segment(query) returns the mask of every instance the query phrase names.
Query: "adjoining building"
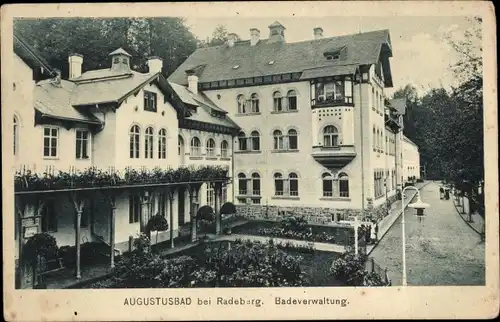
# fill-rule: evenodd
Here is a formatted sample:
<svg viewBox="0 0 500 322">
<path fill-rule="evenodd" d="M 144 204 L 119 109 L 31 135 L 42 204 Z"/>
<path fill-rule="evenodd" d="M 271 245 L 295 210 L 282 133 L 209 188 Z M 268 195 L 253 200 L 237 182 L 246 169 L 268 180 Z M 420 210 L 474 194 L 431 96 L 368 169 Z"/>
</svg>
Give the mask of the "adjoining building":
<svg viewBox="0 0 500 322">
<path fill-rule="evenodd" d="M 148 58 L 149 73 L 139 73 L 130 68 L 131 55 L 121 48 L 109 53 L 109 68 L 82 72 L 83 56 L 76 54 L 69 55 L 69 80 L 61 79 L 60 72 L 52 68 L 21 38 L 14 36 L 14 63 L 13 94 L 17 98 L 13 118 L 13 149 L 16 178 L 16 257 L 20 257 L 24 242 L 33 234 L 47 232 L 56 238 L 58 246 L 74 245 L 78 248 L 86 242 L 99 242 L 108 245 L 111 267 L 115 253 L 128 251 L 131 238 L 144 231 L 149 218 L 156 214 L 166 216 L 170 229 L 159 234 L 157 242 L 170 240 L 182 234 L 196 238 L 196 226 L 192 218 L 200 205 L 210 204 L 217 214 L 217 232 L 220 232 L 220 205 L 228 200 L 232 200 L 232 189 L 229 179 L 233 165 L 232 141 L 239 128 L 228 115 L 201 92 L 169 83 L 161 73 L 162 59 L 155 57 Z M 110 188 L 98 180 L 121 178 L 122 184 L 112 183 Z M 67 182 L 67 178 L 77 178 L 88 182 Z M 227 173 L 222 177 L 214 177 L 214 173 Z M 42 181 L 46 186 L 35 186 Z M 77 278 L 80 273 L 78 263 Z"/>
<path fill-rule="evenodd" d="M 268 38 L 261 38 L 259 29 L 250 29 L 250 40 L 237 41 L 236 34 L 230 34 L 226 45 L 198 49 L 169 77 L 169 81 L 184 86 L 195 87 L 228 113 L 242 129 L 234 140 L 234 197 L 240 214 L 250 218 L 279 219 L 293 213 L 305 215 L 311 223 L 331 224 L 342 223 L 358 215 L 366 219 L 381 216 L 386 210 L 388 202 L 395 199 L 397 187 L 401 187 L 410 175 L 417 175 L 418 149 L 402 136 L 402 117 L 405 113 L 405 100 L 385 100 L 384 89 L 393 86 L 390 59 L 393 54 L 389 30 L 382 30 L 335 37 L 323 37 L 323 28 L 314 28 L 314 39 L 287 44 L 285 33 L 286 28 L 277 21 L 270 25 Z"/>
</svg>

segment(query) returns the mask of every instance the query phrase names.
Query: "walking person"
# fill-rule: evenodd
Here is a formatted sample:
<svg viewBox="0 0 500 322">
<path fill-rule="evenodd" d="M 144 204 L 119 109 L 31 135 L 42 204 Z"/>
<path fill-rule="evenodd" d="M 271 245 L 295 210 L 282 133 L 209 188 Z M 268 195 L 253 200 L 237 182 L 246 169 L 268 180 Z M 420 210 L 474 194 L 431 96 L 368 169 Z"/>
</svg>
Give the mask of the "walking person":
<svg viewBox="0 0 500 322">
<path fill-rule="evenodd" d="M 378 223 L 375 223 L 374 234 L 374 240 L 377 241 L 378 239 L 378 229 L 379 231 Z"/>
</svg>

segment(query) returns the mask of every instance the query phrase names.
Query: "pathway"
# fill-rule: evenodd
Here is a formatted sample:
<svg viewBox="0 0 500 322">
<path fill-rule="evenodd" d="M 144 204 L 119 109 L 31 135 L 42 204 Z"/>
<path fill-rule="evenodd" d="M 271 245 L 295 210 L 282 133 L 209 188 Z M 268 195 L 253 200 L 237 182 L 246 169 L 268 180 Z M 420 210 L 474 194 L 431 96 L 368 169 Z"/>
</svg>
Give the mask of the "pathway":
<svg viewBox="0 0 500 322">
<path fill-rule="evenodd" d="M 439 185 L 433 181 L 421 190 L 421 197 L 424 202 L 430 204 L 430 208 L 426 209 L 426 215 L 421 222 L 416 216 L 413 209 L 405 211 L 406 233 L 406 257 L 408 285 L 485 285 L 485 245 L 478 234 L 473 231 L 458 215 L 451 200 L 443 200 L 439 198 Z M 394 285 L 401 285 L 402 273 L 401 220 L 399 218 L 389 230 L 384 238 L 371 254 L 377 261 L 388 268 L 388 273 Z"/>
<path fill-rule="evenodd" d="M 463 207 L 459 205 L 458 201 L 457 201 L 452 197 L 451 199 L 453 202 L 456 210 L 459 216 L 464 220 L 466 224 L 468 224 L 470 228 L 480 235 L 484 233 L 485 227 L 485 222 L 483 217 L 481 216 L 476 212 L 472 214 L 471 213 L 471 217 L 472 221 L 469 220 L 469 215 L 464 213 L 463 212 Z"/>
</svg>

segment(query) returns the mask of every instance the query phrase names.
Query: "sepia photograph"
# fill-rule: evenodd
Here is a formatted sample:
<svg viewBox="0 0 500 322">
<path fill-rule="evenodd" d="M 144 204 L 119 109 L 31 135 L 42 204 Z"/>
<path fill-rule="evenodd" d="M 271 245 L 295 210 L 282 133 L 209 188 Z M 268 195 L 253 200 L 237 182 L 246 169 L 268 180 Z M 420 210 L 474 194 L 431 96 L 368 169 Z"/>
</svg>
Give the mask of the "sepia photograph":
<svg viewBox="0 0 500 322">
<path fill-rule="evenodd" d="M 188 310 L 225 307 L 251 310 L 263 307 L 340 310 L 357 301 L 341 292 L 371 292 L 369 302 L 387 291 L 418 287 L 474 287 L 490 298 L 480 312 L 498 314 L 498 208 L 496 102 L 485 103 L 494 83 L 484 77 L 485 50 L 496 71 L 496 57 L 491 56 L 496 39 L 485 31 L 485 19 L 494 27 L 492 5 L 454 15 L 445 11 L 417 15 L 383 12 L 389 3 L 374 4 L 378 15 L 337 14 L 333 10 L 309 15 L 291 11 L 260 14 L 266 3 L 212 3 L 215 12 L 206 16 L 180 2 L 168 4 L 155 15 L 155 4 L 148 4 L 153 14 L 141 16 L 125 6 L 115 15 L 96 4 L 85 11 L 48 8 L 48 15 L 42 14 L 44 5 L 32 5 L 28 14 L 15 14 L 16 6 L 2 7 L 2 21 L 9 10 L 9 29 L 2 28 L 2 61 L 2 103 L 2 159 L 4 183 L 3 203 L 4 257 L 4 270 L 11 271 L 3 293 L 30 292 L 41 298 L 54 291 L 63 298 L 92 291 L 121 291 L 126 293 L 104 293 L 101 301 L 114 294 L 113 309 L 181 307 L 187 320 L 209 317 L 189 315 Z M 30 306 L 7 308 L 6 320 L 20 321 Z M 85 320 L 124 319 L 122 315 L 100 315 L 96 312 Z M 70 311 L 56 320 L 85 318 L 79 310 Z M 248 15 L 239 15 L 243 6 L 252 9 Z M 491 139 L 486 142 L 487 114 Z M 251 295 L 254 289 L 273 296 Z M 290 2 L 304 8 L 310 3 Z M 484 165 L 493 158 L 493 168 Z"/>
</svg>

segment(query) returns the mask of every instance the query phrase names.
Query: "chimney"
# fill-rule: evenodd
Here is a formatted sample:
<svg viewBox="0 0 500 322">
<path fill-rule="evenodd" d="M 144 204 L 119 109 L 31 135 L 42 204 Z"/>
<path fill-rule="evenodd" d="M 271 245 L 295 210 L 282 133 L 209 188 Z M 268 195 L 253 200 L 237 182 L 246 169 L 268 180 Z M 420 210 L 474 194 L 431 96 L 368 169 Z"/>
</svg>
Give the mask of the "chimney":
<svg viewBox="0 0 500 322">
<path fill-rule="evenodd" d="M 69 55 L 68 59 L 69 67 L 69 80 L 74 79 L 80 77 L 82 73 L 83 55 L 82 55 L 74 53 Z"/>
<path fill-rule="evenodd" d="M 257 28 L 254 28 L 250 29 L 250 40 L 251 46 L 255 46 L 259 41 L 260 35 L 260 30 L 256 29 Z"/>
<path fill-rule="evenodd" d="M 163 60 L 161 57 L 153 56 L 151 57 L 149 57 L 147 62 L 148 66 L 148 70 L 150 74 L 152 74 L 161 73 L 163 66 Z"/>
<path fill-rule="evenodd" d="M 198 76 L 196 76 L 194 71 L 193 70 L 189 70 L 187 71 L 186 71 L 188 83 L 188 90 L 192 93 L 196 95 L 198 94 Z"/>
<path fill-rule="evenodd" d="M 234 43 L 235 43 L 237 39 L 237 35 L 234 33 L 230 33 L 229 35 L 228 33 L 228 37 L 227 44 L 228 42 L 228 47 L 234 47 Z"/>
<path fill-rule="evenodd" d="M 313 29 L 314 34 L 314 38 L 315 40 L 320 39 L 324 38 L 323 37 L 323 29 L 320 27 L 318 27 Z"/>
</svg>

